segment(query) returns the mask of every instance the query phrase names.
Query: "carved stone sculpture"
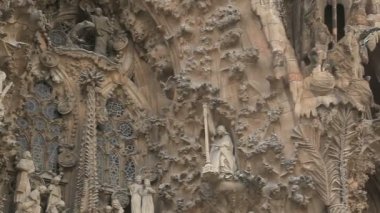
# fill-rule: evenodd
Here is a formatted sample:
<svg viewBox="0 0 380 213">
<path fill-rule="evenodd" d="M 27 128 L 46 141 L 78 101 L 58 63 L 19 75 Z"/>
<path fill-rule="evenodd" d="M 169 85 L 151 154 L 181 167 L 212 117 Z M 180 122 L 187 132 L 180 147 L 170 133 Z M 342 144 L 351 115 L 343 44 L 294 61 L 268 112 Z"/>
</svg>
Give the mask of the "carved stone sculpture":
<svg viewBox="0 0 380 213">
<path fill-rule="evenodd" d="M 31 154 L 29 151 L 25 151 L 22 157 L 18 163 L 17 162 L 16 169 L 18 170 L 16 186 L 16 191 L 15 195 L 14 200 L 17 205 L 17 209 L 19 209 L 20 205 L 24 202 L 31 192 L 30 174 L 34 172 L 35 170 L 34 162 L 33 162 Z"/>
<path fill-rule="evenodd" d="M 306 1 L 260 0 L 219 1 L 202 0 L 1 0 L 0 5 L 0 127 L 0 213 L 27 212 L 73 213 L 116 212 L 149 213 L 289 213 L 339 213 L 380 212 L 380 188 L 379 184 L 380 160 L 380 13 L 379 0 L 310 0 Z M 48 185 L 49 194 L 42 196 L 38 186 Z"/>
<path fill-rule="evenodd" d="M 99 188 L 96 155 L 96 131 L 97 133 L 96 124 L 96 100 L 97 94 L 96 89 L 100 86 L 103 81 L 103 74 L 95 70 L 87 70 L 82 72 L 80 78 L 80 82 L 86 89 L 87 93 L 86 100 L 87 104 L 86 117 L 86 133 L 83 139 L 83 143 L 81 149 L 80 163 L 79 167 L 82 169 L 81 173 L 84 177 L 78 180 L 78 182 L 81 183 L 82 191 L 77 192 L 77 196 L 80 201 L 80 207 L 81 211 L 95 211 L 98 203 L 99 197 L 98 198 Z"/>
<path fill-rule="evenodd" d="M 115 213 L 124 213 L 124 211 L 119 201 L 120 200 L 114 199 L 112 201 L 112 212 Z"/>
<path fill-rule="evenodd" d="M 140 193 L 142 201 L 141 213 L 154 213 L 154 209 L 153 194 L 155 194 L 156 193 L 154 189 L 151 186 L 150 181 L 149 179 L 145 179 L 144 182 L 144 186 L 140 189 Z"/>
<path fill-rule="evenodd" d="M 236 167 L 235 158 L 233 153 L 234 147 L 230 136 L 223 125 L 221 125 L 217 127 L 213 142 L 212 141 L 210 153 L 211 164 L 215 170 L 217 172 L 221 174 L 234 174 Z"/>
<path fill-rule="evenodd" d="M 51 183 L 48 188 L 49 192 L 49 195 L 47 203 L 46 212 L 49 213 L 58 213 L 59 211 L 59 209 L 63 209 L 65 205 L 64 200 L 63 202 L 62 197 L 61 186 L 59 185 L 61 180 L 61 176 L 60 175 L 53 178 Z"/>
<path fill-rule="evenodd" d="M 95 10 L 95 14 L 91 15 L 91 19 L 95 26 L 96 32 L 95 48 L 94 52 L 104 55 L 108 54 L 107 53 L 107 45 L 110 39 L 110 35 L 112 34 L 113 30 L 112 24 L 108 18 L 102 14 L 102 12 L 101 8 L 96 8 Z"/>
<path fill-rule="evenodd" d="M 136 176 L 135 181 L 135 183 L 134 183 L 129 186 L 131 197 L 131 212 L 134 213 L 142 213 L 141 204 L 142 206 L 142 197 L 140 193 L 141 192 L 143 188 L 142 181 L 142 177 L 140 176 Z"/>
<path fill-rule="evenodd" d="M 30 192 L 23 202 L 21 203 L 20 204 L 18 210 L 15 212 L 20 213 L 41 213 L 42 209 L 41 204 L 41 195 L 47 192 L 47 188 L 44 186 L 39 186 L 39 187 Z"/>
<path fill-rule="evenodd" d="M 253 10 L 260 18 L 261 22 L 264 27 L 264 32 L 267 39 L 270 44 L 273 54 L 273 69 L 274 69 L 276 78 L 281 78 L 287 74 L 294 103 L 299 103 L 302 93 L 302 75 L 298 63 L 294 62 L 296 57 L 293 49 L 287 47 L 291 46 L 289 41 L 286 35 L 284 24 L 281 19 L 280 11 L 281 7 L 281 1 L 273 0 L 268 1 L 256 0 L 252 0 L 251 5 Z M 299 114 L 296 108 L 296 114 Z"/>
</svg>

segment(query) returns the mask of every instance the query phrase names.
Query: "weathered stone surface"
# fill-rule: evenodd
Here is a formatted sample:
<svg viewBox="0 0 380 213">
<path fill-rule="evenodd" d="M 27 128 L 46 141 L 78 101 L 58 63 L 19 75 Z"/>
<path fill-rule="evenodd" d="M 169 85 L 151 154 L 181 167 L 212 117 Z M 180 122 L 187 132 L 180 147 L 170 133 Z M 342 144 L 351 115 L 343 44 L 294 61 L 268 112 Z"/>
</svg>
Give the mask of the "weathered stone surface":
<svg viewBox="0 0 380 213">
<path fill-rule="evenodd" d="M 0 4 L 0 204 L 0 212 L 41 212 L 184 213 L 265 213 L 305 212 L 318 213 L 379 212 L 380 142 L 380 49 L 378 45 L 380 34 L 380 0 L 331 1 L 249 0 L 117 0 L 2 0 Z"/>
</svg>

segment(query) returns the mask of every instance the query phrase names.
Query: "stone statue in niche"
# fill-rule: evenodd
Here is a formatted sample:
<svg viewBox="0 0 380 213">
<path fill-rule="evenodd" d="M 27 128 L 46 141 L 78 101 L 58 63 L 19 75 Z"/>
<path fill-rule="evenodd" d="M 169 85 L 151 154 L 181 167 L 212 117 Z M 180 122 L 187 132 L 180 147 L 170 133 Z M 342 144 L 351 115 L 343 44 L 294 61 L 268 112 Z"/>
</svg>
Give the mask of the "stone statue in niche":
<svg viewBox="0 0 380 213">
<path fill-rule="evenodd" d="M 205 138 L 206 164 L 203 168 L 203 173 L 218 173 L 222 176 L 227 175 L 233 175 L 236 169 L 236 163 L 234 155 L 234 147 L 230 136 L 226 129 L 223 125 L 219 125 L 215 132 L 214 128 L 211 118 L 209 123 L 209 118 L 208 108 L 205 103 L 203 106 L 204 119 L 205 131 Z M 211 149 L 209 153 L 209 130 L 213 137 L 213 141 L 211 145 Z"/>
<path fill-rule="evenodd" d="M 32 191 L 25 199 L 19 206 L 16 212 L 17 213 L 41 213 L 42 208 L 41 207 L 40 202 L 41 204 L 41 194 L 43 194 L 47 192 L 47 188 L 46 187 L 42 185 Z"/>
<path fill-rule="evenodd" d="M 234 174 L 235 170 L 236 170 L 235 159 L 233 152 L 233 144 L 230 136 L 223 125 L 221 125 L 217 127 L 213 142 L 211 146 L 210 155 L 210 157 L 211 163 L 216 172 L 224 174 Z"/>
<path fill-rule="evenodd" d="M 108 43 L 110 39 L 110 35 L 111 35 L 113 31 L 113 27 L 111 22 L 107 17 L 102 14 L 102 9 L 96 7 L 95 11 L 95 15 L 91 15 L 91 21 L 94 23 L 96 31 L 95 49 L 94 50 L 95 52 L 100 54 L 106 56 Z"/>
<path fill-rule="evenodd" d="M 3 100 L 5 96 L 13 84 L 12 82 L 11 82 L 4 87 L 3 86 L 3 82 L 5 81 L 6 77 L 6 76 L 5 72 L 1 71 L 0 72 L 0 120 L 3 120 L 5 113 L 5 108 L 3 102 Z"/>
<path fill-rule="evenodd" d="M 150 181 L 149 179 L 145 179 L 144 182 L 144 187 L 140 189 L 141 198 L 142 200 L 142 204 L 141 213 L 154 213 L 154 208 L 153 197 L 152 195 L 157 192 L 151 187 Z"/>
<path fill-rule="evenodd" d="M 50 194 L 49 194 L 47 207 L 46 210 L 47 213 L 56 213 L 60 212 L 59 210 L 64 208 L 65 206 L 65 204 L 63 200 L 62 199 L 62 194 L 60 184 L 61 178 L 60 174 L 52 179 L 51 183 L 48 188 Z"/>
<path fill-rule="evenodd" d="M 16 207 L 18 210 L 22 202 L 24 202 L 27 197 L 31 192 L 31 186 L 29 176 L 29 174 L 33 173 L 35 170 L 34 162 L 33 162 L 31 154 L 29 151 L 25 151 L 21 160 L 17 163 L 16 168 L 18 171 L 14 201 L 16 203 Z"/>
<path fill-rule="evenodd" d="M 129 187 L 130 192 L 131 196 L 131 213 L 141 213 L 141 206 L 142 200 L 141 202 L 141 197 L 140 193 L 143 188 L 142 183 L 142 177 L 140 176 L 136 176 L 135 179 L 135 183 L 131 184 Z"/>
</svg>

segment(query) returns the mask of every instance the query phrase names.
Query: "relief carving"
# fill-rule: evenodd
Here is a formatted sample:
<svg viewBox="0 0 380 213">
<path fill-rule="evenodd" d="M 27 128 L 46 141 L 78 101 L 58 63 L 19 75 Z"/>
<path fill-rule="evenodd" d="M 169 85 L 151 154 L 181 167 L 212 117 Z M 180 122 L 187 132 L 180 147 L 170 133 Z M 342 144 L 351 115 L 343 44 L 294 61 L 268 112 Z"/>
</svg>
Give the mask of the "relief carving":
<svg viewBox="0 0 380 213">
<path fill-rule="evenodd" d="M 139 1 L 81 0 L 13 1 L 0 1 L 0 212 L 65 212 L 202 213 L 327 212 L 332 213 L 379 212 L 379 145 L 380 81 L 378 68 L 379 12 L 379 1 L 300 1 L 260 0 L 225 1 L 193 0 L 143 0 Z"/>
<path fill-rule="evenodd" d="M 41 202 L 41 198 L 42 194 L 47 193 L 47 188 L 44 186 L 39 186 L 39 187 L 30 192 L 24 200 L 20 203 L 18 209 L 15 211 L 18 213 L 38 213 L 42 211 Z"/>
<path fill-rule="evenodd" d="M 25 151 L 22 157 L 16 166 L 18 170 L 16 191 L 14 200 L 18 207 L 17 206 L 18 210 L 23 202 L 24 202 L 31 192 L 31 186 L 30 179 L 29 175 L 35 171 L 35 168 L 34 163 L 32 159 L 31 153 L 27 151 Z"/>
<path fill-rule="evenodd" d="M 49 193 L 46 210 L 47 213 L 57 213 L 63 211 L 65 206 L 65 202 L 62 199 L 62 192 L 60 184 L 59 186 L 61 179 L 61 175 L 59 176 L 57 176 L 52 179 L 51 183 L 47 189 L 48 189 Z"/>
</svg>

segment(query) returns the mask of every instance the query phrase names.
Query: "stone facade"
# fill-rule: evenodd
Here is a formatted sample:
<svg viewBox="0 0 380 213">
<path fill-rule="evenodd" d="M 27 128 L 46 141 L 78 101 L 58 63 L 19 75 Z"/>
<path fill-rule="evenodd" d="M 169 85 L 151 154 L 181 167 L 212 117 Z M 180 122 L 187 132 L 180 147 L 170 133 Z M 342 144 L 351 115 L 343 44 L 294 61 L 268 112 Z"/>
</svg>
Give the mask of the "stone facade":
<svg viewBox="0 0 380 213">
<path fill-rule="evenodd" d="M 0 212 L 7 213 L 86 213 L 186 213 L 345 213 L 380 212 L 380 155 L 380 45 L 380 0 L 1 0 L 0 8 Z"/>
</svg>

